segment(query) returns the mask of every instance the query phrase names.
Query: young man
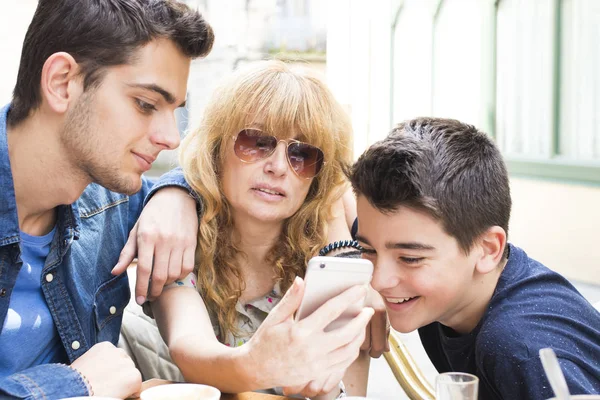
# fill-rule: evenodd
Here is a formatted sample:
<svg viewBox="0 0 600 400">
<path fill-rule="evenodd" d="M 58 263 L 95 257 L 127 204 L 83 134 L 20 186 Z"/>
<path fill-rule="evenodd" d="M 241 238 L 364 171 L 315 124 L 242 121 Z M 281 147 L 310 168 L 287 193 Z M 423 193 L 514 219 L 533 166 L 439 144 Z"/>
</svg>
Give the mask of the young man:
<svg viewBox="0 0 600 400">
<path fill-rule="evenodd" d="M 127 397 L 139 389 L 140 375 L 124 352 L 116 348 L 123 311 L 130 297 L 126 273 L 114 277 L 111 272 L 139 214 L 151 185 L 140 176 L 148 170 L 160 151 L 177 147 L 180 142 L 173 111 L 185 102 L 190 61 L 211 51 L 213 31 L 199 13 L 172 0 L 40 0 L 24 42 L 18 78 L 11 104 L 0 111 L 0 398 L 60 398 L 93 394 L 121 398 Z M 153 280 L 163 282 L 180 274 L 183 257 L 193 260 L 193 245 L 190 256 L 166 252 L 167 260 L 155 258 Z M 155 196 L 175 208 L 177 195 L 193 202 L 183 190 L 169 189 Z M 142 281 L 139 302 L 145 301 L 148 272 L 148 266 Z M 157 295 L 163 286 L 156 288 L 154 283 L 149 295 Z"/>
<path fill-rule="evenodd" d="M 555 350 L 572 393 L 600 393 L 600 315 L 566 279 L 532 259 L 521 249 L 506 242 L 511 203 L 507 172 L 499 151 L 488 137 L 471 126 L 453 120 L 422 118 L 405 122 L 394 129 L 387 138 L 373 145 L 359 158 L 351 173 L 352 185 L 358 197 L 358 232 L 356 237 L 364 248 L 364 257 L 373 261 L 375 268 L 372 285 L 384 298 L 392 327 L 403 333 L 417 329 L 426 352 L 439 372 L 458 371 L 476 374 L 479 378 L 480 399 L 546 399 L 553 396 L 538 356 L 539 349 L 549 347 Z"/>
</svg>

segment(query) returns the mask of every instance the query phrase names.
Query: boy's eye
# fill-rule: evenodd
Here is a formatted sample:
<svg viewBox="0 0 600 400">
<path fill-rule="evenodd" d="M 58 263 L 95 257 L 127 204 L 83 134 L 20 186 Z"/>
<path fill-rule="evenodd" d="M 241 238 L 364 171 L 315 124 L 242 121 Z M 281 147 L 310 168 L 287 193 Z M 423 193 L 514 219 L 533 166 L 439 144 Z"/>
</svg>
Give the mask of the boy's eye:
<svg viewBox="0 0 600 400">
<path fill-rule="evenodd" d="M 363 248 L 360 249 L 361 256 L 364 258 L 370 258 L 375 256 L 376 254 L 375 250 L 371 249 L 367 249 L 363 247 Z"/>
<path fill-rule="evenodd" d="M 400 258 L 404 263 L 409 264 L 416 264 L 423 260 L 423 257 L 400 257 Z"/>
</svg>

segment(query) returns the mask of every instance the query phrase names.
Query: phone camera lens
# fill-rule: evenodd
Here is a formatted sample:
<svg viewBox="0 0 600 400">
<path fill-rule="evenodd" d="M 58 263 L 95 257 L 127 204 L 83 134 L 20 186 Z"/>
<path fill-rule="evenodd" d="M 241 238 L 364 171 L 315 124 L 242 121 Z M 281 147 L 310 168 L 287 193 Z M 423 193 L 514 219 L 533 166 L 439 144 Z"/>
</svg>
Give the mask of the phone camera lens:
<svg viewBox="0 0 600 400">
<path fill-rule="evenodd" d="M 320 266 L 321 269 L 325 268 L 326 264 L 325 266 L 325 263 L 321 263 Z"/>
</svg>

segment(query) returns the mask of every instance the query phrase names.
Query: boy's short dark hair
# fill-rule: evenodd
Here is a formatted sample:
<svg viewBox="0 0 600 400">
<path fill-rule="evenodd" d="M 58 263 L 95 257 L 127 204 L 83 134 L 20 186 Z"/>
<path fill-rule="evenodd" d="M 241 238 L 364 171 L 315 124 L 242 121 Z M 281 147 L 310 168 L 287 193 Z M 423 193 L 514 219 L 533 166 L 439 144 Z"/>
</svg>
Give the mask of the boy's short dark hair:
<svg viewBox="0 0 600 400">
<path fill-rule="evenodd" d="M 7 122 L 13 126 L 24 120 L 41 102 L 40 84 L 42 67 L 47 59 L 56 52 L 67 52 L 79 63 L 84 81 L 84 90 L 100 85 L 105 67 L 127 64 L 131 62 L 136 50 L 154 39 L 165 38 L 173 41 L 186 56 L 193 58 L 204 56 L 210 52 L 214 39 L 213 30 L 200 13 L 174 0 L 40 0 L 24 41 L 19 69 Z"/>
<path fill-rule="evenodd" d="M 507 233 L 511 207 L 511 201 L 508 175 L 500 152 L 489 137 L 472 126 L 451 119 L 429 118 L 417 118 L 400 124 L 392 130 L 388 137 L 372 145 L 358 160 L 351 169 L 350 178 L 355 193 L 363 196 L 376 208 L 385 213 L 392 212 L 403 206 L 423 211 L 439 221 L 447 233 L 455 238 L 464 252 L 468 253 L 476 239 L 490 226 L 501 226 Z M 504 257 L 509 249 L 506 245 Z"/>
</svg>

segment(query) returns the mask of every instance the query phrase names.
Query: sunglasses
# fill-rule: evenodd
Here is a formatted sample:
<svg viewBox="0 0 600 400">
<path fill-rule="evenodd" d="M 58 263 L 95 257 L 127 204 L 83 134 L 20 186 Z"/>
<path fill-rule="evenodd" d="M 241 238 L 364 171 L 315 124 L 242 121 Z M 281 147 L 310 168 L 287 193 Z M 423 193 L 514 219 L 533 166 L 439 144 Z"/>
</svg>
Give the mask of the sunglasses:
<svg viewBox="0 0 600 400">
<path fill-rule="evenodd" d="M 314 178 L 320 171 L 325 163 L 322 150 L 312 145 L 292 139 L 286 140 L 280 140 L 257 129 L 243 129 L 234 138 L 234 151 L 237 157 L 242 161 L 248 163 L 252 163 L 270 157 L 274 152 L 279 142 L 282 141 L 287 144 L 286 153 L 288 163 L 297 176 L 306 179 Z"/>
</svg>

